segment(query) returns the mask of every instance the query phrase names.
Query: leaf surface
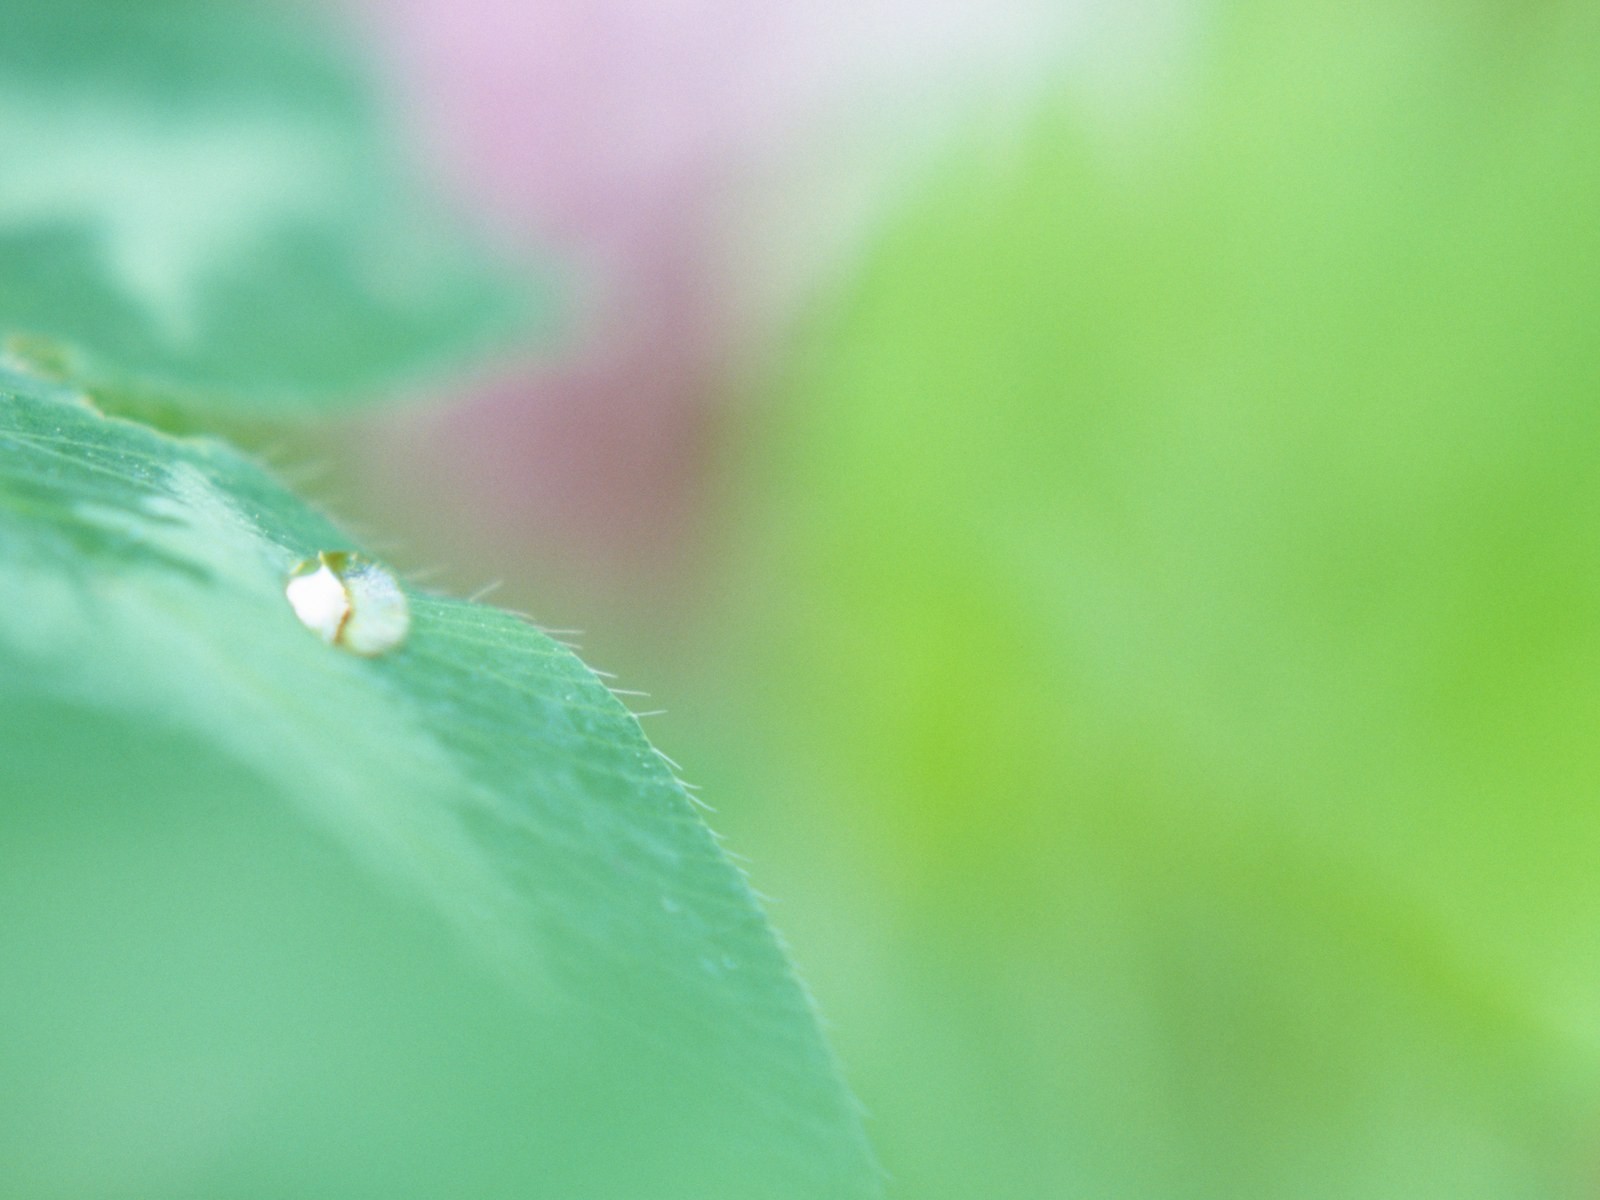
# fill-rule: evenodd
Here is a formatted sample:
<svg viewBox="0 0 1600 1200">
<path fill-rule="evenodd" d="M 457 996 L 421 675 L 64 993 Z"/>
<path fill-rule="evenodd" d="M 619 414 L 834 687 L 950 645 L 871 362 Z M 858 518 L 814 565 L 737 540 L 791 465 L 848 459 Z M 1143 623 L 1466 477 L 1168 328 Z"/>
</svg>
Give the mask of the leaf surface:
<svg viewBox="0 0 1600 1200">
<path fill-rule="evenodd" d="M 8 1195 L 646 1196 L 844 1198 L 876 1194 L 857 1117 L 821 1039 L 810 1006 L 751 896 L 632 715 L 572 653 L 514 615 L 410 590 L 410 636 L 391 652 L 363 659 L 324 642 L 297 621 L 283 593 L 292 568 L 319 551 L 359 548 L 232 450 L 103 415 L 70 390 L 6 372 L 0 378 L 0 961 L 0 1191 Z"/>
</svg>

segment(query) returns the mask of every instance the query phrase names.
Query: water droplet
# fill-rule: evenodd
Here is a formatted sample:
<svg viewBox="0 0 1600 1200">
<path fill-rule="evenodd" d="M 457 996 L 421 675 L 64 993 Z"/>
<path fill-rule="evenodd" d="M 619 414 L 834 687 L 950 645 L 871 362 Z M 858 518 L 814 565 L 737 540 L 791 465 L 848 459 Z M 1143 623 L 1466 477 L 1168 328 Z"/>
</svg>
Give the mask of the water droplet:
<svg viewBox="0 0 1600 1200">
<path fill-rule="evenodd" d="M 324 551 L 294 567 L 284 592 L 299 621 L 329 644 L 367 658 L 382 654 L 402 643 L 410 627 L 409 605 L 395 577 L 386 569 L 359 554 L 343 551 Z"/>
</svg>

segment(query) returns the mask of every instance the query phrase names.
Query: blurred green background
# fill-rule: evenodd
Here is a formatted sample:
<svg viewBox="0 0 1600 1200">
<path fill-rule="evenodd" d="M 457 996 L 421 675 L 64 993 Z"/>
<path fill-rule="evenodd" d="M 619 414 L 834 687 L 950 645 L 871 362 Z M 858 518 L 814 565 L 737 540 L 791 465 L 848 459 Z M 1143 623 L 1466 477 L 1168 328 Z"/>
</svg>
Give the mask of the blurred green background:
<svg viewBox="0 0 1600 1200">
<path fill-rule="evenodd" d="M 818 995 L 899 1197 L 1560 1197 L 1600 1191 L 1600 232 L 1600 11 L 1588 4 L 1406 3 L 1212 5 L 1184 77 L 1154 110 L 1112 131 L 1064 94 L 1041 103 L 1020 137 L 969 136 L 877 236 L 858 278 L 809 328 L 772 403 L 733 425 L 697 633 L 671 648 L 633 641 L 634 668 L 669 711 L 651 730 L 701 780 Z"/>
</svg>

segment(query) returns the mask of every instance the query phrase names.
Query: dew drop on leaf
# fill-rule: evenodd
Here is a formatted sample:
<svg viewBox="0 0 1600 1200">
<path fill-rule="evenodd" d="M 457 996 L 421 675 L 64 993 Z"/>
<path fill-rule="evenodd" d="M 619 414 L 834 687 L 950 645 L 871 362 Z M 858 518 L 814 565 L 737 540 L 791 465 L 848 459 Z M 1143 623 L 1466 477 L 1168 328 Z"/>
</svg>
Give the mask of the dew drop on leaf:
<svg viewBox="0 0 1600 1200">
<path fill-rule="evenodd" d="M 366 658 L 380 655 L 402 644 L 410 627 L 410 615 L 405 595 L 391 572 L 357 553 L 342 551 L 324 551 L 294 567 L 284 592 L 297 618 L 325 642 Z"/>
</svg>

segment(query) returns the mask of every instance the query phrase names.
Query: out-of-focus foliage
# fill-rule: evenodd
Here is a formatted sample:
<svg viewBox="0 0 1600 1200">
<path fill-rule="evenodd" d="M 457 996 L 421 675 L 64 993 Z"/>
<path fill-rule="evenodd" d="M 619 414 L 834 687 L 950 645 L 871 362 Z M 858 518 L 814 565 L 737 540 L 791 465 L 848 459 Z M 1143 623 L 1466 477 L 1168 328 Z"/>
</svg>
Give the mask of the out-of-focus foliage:
<svg viewBox="0 0 1600 1200">
<path fill-rule="evenodd" d="M 103 401 L 125 407 L 281 412 L 331 407 L 419 384 L 524 330 L 532 311 L 528 287 L 498 272 L 409 182 L 356 78 L 307 14 L 286 14 L 280 5 L 199 0 L 7 0 L 0 25 L 0 331 L 10 350 L 96 389 Z"/>
<path fill-rule="evenodd" d="M 440 1197 L 504 1195 L 835 1198 L 874 1195 L 873 1167 L 806 1000 L 751 897 L 630 713 L 575 656 L 511 614 L 412 592 L 410 637 L 381 657 L 361 659 L 325 644 L 297 622 L 283 591 L 295 562 L 350 542 L 220 442 L 176 439 L 96 412 L 71 393 L 0 373 L 0 961 L 0 1195 L 17 1198 L 159 1195 Z"/>
<path fill-rule="evenodd" d="M 811 969 L 899 1194 L 919 1200 L 1063 1197 L 1495 1198 L 1589 1196 L 1600 1178 L 1600 143 L 1600 11 L 1590 4 L 1227 4 L 1170 113 L 1148 129 L 1090 130 L 1061 106 L 1012 154 L 965 156 L 879 249 L 862 288 L 796 371 L 789 405 L 746 483 L 765 499 L 747 523 L 746 579 L 722 614 L 743 668 L 710 679 L 731 706 L 684 736 L 720 742 L 719 793 L 766 799 L 731 816 Z"/>
</svg>

